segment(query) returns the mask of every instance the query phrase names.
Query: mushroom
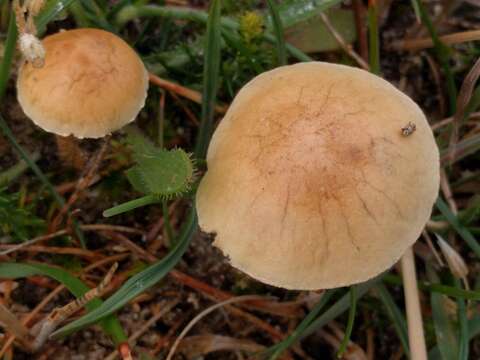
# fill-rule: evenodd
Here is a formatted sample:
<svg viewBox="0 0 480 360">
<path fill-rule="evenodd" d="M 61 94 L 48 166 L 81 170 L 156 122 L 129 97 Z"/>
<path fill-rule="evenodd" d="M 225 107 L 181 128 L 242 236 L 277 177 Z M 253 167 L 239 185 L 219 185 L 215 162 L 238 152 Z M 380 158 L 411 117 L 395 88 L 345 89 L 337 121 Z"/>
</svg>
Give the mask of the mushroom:
<svg viewBox="0 0 480 360">
<path fill-rule="evenodd" d="M 132 48 L 118 36 L 102 30 L 94 29 L 75 29 L 54 34 L 45 38 L 42 42 L 46 52 L 44 66 L 35 68 L 31 62 L 25 62 L 21 65 L 17 82 L 18 100 L 24 112 L 35 124 L 48 131 L 64 136 L 72 135 L 79 138 L 97 138 L 105 136 L 134 120 L 140 110 L 144 106 L 148 87 L 148 74 L 142 61 Z"/>
<path fill-rule="evenodd" d="M 280 67 L 257 76 L 240 90 L 212 138 L 207 155 L 208 169 L 198 189 L 196 200 L 200 227 L 205 231 L 217 234 L 214 242 L 228 257 L 232 265 L 264 283 L 289 289 L 325 289 L 350 285 L 368 280 L 391 267 L 417 239 L 429 217 L 439 189 L 439 152 L 429 125 L 422 111 L 412 100 L 383 79 L 357 68 L 320 62 L 312 62 Z"/>
</svg>

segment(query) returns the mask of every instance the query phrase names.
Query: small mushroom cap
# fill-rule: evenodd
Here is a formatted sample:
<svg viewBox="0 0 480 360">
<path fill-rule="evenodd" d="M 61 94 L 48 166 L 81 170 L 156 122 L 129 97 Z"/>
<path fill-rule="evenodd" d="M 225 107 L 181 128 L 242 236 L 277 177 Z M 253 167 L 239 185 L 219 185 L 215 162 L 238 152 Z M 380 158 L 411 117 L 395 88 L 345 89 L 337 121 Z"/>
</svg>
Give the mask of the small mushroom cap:
<svg viewBox="0 0 480 360">
<path fill-rule="evenodd" d="M 45 38 L 43 42 L 46 52 L 44 67 L 36 68 L 26 61 L 21 65 L 17 82 L 17 94 L 19 102 L 25 113 L 35 124 L 48 131 L 64 136 L 73 135 L 79 138 L 98 138 L 104 136 L 134 120 L 140 110 L 144 106 L 148 87 L 148 74 L 140 58 L 126 42 L 114 34 L 99 29 L 75 29 L 54 34 Z"/>
<path fill-rule="evenodd" d="M 417 239 L 429 217 L 439 189 L 439 153 L 430 127 L 420 108 L 409 98 L 386 81 L 365 71 L 347 66 L 318 62 L 312 62 L 281 67 L 259 75 L 241 89 L 213 136 L 207 155 L 208 170 L 199 187 L 196 200 L 200 226 L 204 231 L 216 233 L 215 243 L 229 258 L 232 265 L 267 284 L 290 289 L 325 289 L 350 285 L 368 280 L 391 267 Z M 406 137 L 401 130 L 411 121 L 417 130 Z"/>
</svg>

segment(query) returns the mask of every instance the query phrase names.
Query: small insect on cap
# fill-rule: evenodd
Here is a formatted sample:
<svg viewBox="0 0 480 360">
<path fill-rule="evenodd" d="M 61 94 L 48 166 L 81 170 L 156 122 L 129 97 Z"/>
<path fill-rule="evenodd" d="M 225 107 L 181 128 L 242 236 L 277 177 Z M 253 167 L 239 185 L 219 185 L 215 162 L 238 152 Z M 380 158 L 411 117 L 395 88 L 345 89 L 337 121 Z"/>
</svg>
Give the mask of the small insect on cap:
<svg viewBox="0 0 480 360">
<path fill-rule="evenodd" d="M 147 94 L 148 82 L 148 74 L 140 58 L 128 44 L 114 34 L 99 29 L 78 29 L 60 32 L 47 37 L 42 41 L 46 52 L 44 67 L 36 68 L 30 62 L 25 62 L 21 65 L 17 82 L 18 100 L 26 115 L 32 119 L 37 125 L 46 130 L 64 136 L 73 135 L 79 138 L 98 138 L 104 136 L 134 120 L 140 110 L 144 105 Z"/>
<path fill-rule="evenodd" d="M 312 62 L 280 67 L 257 76 L 240 90 L 213 136 L 207 155 L 208 170 L 199 187 L 196 200 L 200 226 L 204 231 L 216 234 L 215 243 L 229 258 L 233 266 L 268 284 L 291 289 L 322 289 L 339 287 L 366 281 L 391 267 L 417 239 L 430 215 L 439 187 L 439 153 L 431 130 L 422 111 L 412 100 L 381 78 L 354 67 L 318 62 Z M 407 135 L 403 129 L 410 123 L 416 126 Z"/>
</svg>

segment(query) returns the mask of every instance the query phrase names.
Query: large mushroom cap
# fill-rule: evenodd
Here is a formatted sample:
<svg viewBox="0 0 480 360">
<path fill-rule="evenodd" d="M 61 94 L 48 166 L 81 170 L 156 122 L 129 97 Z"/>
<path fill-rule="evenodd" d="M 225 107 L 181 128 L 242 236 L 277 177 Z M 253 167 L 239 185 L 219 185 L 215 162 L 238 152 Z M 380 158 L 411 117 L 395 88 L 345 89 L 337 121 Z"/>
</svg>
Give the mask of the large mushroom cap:
<svg viewBox="0 0 480 360">
<path fill-rule="evenodd" d="M 293 289 L 323 289 L 344 286 L 368 280 L 393 265 L 418 237 L 430 215 L 439 188 L 439 153 L 431 130 L 421 110 L 412 100 L 384 80 L 365 71 L 346 66 L 316 62 L 281 67 L 257 76 L 240 91 L 213 136 L 207 156 L 208 170 L 199 187 L 196 201 L 200 225 L 204 231 L 216 233 L 215 243 L 229 258 L 233 266 L 268 284 Z M 411 121 L 417 128 L 410 136 L 402 135 L 402 130 Z"/>
<path fill-rule="evenodd" d="M 17 82 L 18 99 L 25 113 L 39 126 L 48 131 L 64 136 L 73 135 L 79 138 L 95 138 L 102 137 L 133 121 L 145 102 L 148 85 L 148 78 L 146 70 L 140 58 L 128 44 L 114 34 L 99 29 L 78 29 L 61 32 L 47 37 L 42 41 L 46 51 L 45 63 L 43 67 L 37 68 L 26 62 L 21 66 Z"/>
</svg>

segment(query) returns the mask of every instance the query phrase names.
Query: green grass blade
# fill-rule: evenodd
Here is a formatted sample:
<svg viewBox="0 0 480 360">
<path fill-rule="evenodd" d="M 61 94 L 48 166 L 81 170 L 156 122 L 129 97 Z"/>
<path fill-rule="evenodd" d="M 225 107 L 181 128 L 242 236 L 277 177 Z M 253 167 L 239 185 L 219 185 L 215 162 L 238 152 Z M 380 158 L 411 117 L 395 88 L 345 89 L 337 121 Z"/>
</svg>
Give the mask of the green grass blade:
<svg viewBox="0 0 480 360">
<path fill-rule="evenodd" d="M 468 320 L 468 339 L 471 340 L 479 336 L 480 334 L 480 316 L 479 314 L 475 314 L 472 318 Z M 428 358 L 430 360 L 442 360 L 442 359 L 438 345 L 434 347 L 429 351 Z"/>
<path fill-rule="evenodd" d="M 446 81 L 446 86 L 449 99 L 450 115 L 454 114 L 456 110 L 457 91 L 452 70 L 451 69 L 449 59 L 449 48 L 445 44 L 441 42 L 434 25 L 431 20 L 421 0 L 412 0 L 417 6 L 423 24 L 427 27 L 434 46 L 435 55 L 443 70 Z"/>
<path fill-rule="evenodd" d="M 318 14 L 342 2 L 342 0 L 320 0 L 322 1 L 314 0 L 297 0 L 293 1 L 282 1 L 277 7 L 281 21 L 285 29 L 290 28 L 300 23 L 304 23 L 312 20 L 318 17 Z"/>
<path fill-rule="evenodd" d="M 278 61 L 279 65 L 285 65 L 287 62 L 286 50 L 285 43 L 283 27 L 282 23 L 277 6 L 274 0 L 267 0 L 267 4 L 269 9 L 273 25 L 275 35 L 276 39 L 277 51 Z"/>
<path fill-rule="evenodd" d="M 261 65 L 256 61 L 252 55 L 252 53 L 244 44 L 234 33 L 232 30 L 226 29 L 222 29 L 222 34 L 223 38 L 227 44 L 231 47 L 236 49 L 246 60 L 251 69 L 257 74 L 259 74 L 264 71 Z"/>
<path fill-rule="evenodd" d="M 158 6 L 154 5 L 136 6 L 130 5 L 123 8 L 116 14 L 116 22 L 117 26 L 121 27 L 127 22 L 138 17 L 164 17 L 174 19 L 192 21 L 202 23 L 206 23 L 208 19 L 208 14 L 202 10 L 190 9 L 172 6 Z M 313 59 L 295 47 L 287 43 L 286 46 L 286 50 L 294 57 L 300 61 L 313 61 Z M 239 28 L 239 24 L 234 20 L 227 17 L 221 17 L 220 22 L 222 27 L 237 32 Z M 263 39 L 275 45 L 276 37 L 269 33 L 265 33 Z M 318 7 L 322 9 L 325 9 L 340 1 L 337 0 L 333 1 L 328 1 L 325 3 L 325 7 Z M 239 37 L 238 32 L 235 37 Z"/>
<path fill-rule="evenodd" d="M 457 298 L 457 312 L 459 331 L 458 337 L 459 349 L 458 360 L 468 360 L 469 356 L 469 343 L 467 307 L 464 299 Z M 454 279 L 455 284 L 455 288 L 459 290 L 463 290 L 460 280 Z"/>
<path fill-rule="evenodd" d="M 318 315 L 336 291 L 337 290 L 329 290 L 324 293 L 319 301 L 291 334 L 285 339 L 281 342 L 276 345 L 272 354 L 268 360 L 273 360 L 277 359 L 280 355 L 299 339 L 305 330 L 312 322 Z M 268 353 L 273 347 L 265 351 Z"/>
<path fill-rule="evenodd" d="M 455 328 L 453 323 L 449 317 L 447 309 L 446 297 L 440 293 L 431 292 L 431 304 L 434 328 L 438 346 L 441 354 L 442 360 L 458 360 L 457 356 L 459 350 Z M 427 265 L 427 274 L 430 280 L 431 281 L 438 282 L 439 280 L 437 275 L 431 267 Z"/>
<path fill-rule="evenodd" d="M 302 62 L 305 62 L 314 61 L 314 59 L 297 48 L 290 44 L 286 43 L 285 48 L 286 46 L 286 49 L 293 57 Z M 273 44 L 277 43 L 276 42 L 276 37 L 271 34 L 267 33 L 263 35 L 263 38 L 267 41 Z"/>
<path fill-rule="evenodd" d="M 65 204 L 65 200 L 61 197 L 47 178 L 40 169 L 30 157 L 26 151 L 19 145 L 4 118 L 0 114 L 0 128 L 9 141 L 14 148 L 24 160 L 30 167 L 41 181 L 47 188 L 59 206 L 63 206 Z"/>
<path fill-rule="evenodd" d="M 11 12 L 10 15 L 8 30 L 4 48 L 4 52 L 2 61 L 0 65 L 0 102 L 2 101 L 6 91 L 7 85 L 9 79 L 14 56 L 15 52 L 17 35 L 18 31 L 17 30 L 15 16 L 13 12 Z"/>
<path fill-rule="evenodd" d="M 307 336 L 336 318 L 349 309 L 350 305 L 350 295 L 346 294 L 320 316 L 309 325 L 305 331 L 302 336 L 303 337 Z M 381 276 L 360 284 L 356 286 L 356 297 L 357 301 L 371 289 L 381 278 Z"/>
<path fill-rule="evenodd" d="M 47 24 L 60 14 L 60 13 L 68 8 L 75 0 L 51 0 L 46 3 L 40 14 L 36 17 L 35 21 L 37 28 L 38 34 L 41 36 L 45 32 Z"/>
<path fill-rule="evenodd" d="M 20 176 L 29 168 L 28 164 L 23 160 L 19 160 L 17 164 L 14 165 L 10 168 L 0 173 L 0 188 L 7 186 Z M 40 152 L 35 152 L 29 156 L 34 162 L 38 161 L 40 157 Z"/>
<path fill-rule="evenodd" d="M 370 71 L 378 76 L 380 73 L 380 63 L 379 40 L 378 17 L 377 5 L 373 3 L 368 8 L 368 19 L 369 41 L 369 57 Z"/>
<path fill-rule="evenodd" d="M 419 6 L 416 0 L 411 0 L 411 4 L 415 14 L 417 21 L 420 22 L 421 20 L 421 15 Z"/>
<path fill-rule="evenodd" d="M 457 162 L 463 159 L 468 156 L 472 155 L 477 152 L 480 148 L 480 134 L 475 134 L 460 141 L 456 144 L 456 152 L 455 161 Z M 442 162 L 446 162 L 448 160 L 448 156 L 449 152 L 448 149 L 442 149 L 440 153 Z"/>
<path fill-rule="evenodd" d="M 464 115 L 464 119 L 468 118 L 472 112 L 476 111 L 480 106 L 480 85 L 478 86 L 477 86 L 473 92 L 468 104 L 465 110 Z"/>
<path fill-rule="evenodd" d="M 213 121 L 215 113 L 215 105 L 219 79 L 219 74 L 221 51 L 221 26 L 220 22 L 221 16 L 221 0 L 213 0 L 210 5 L 209 14 L 207 22 L 206 41 L 204 52 L 203 93 L 202 98 L 202 105 L 201 122 L 195 152 L 195 157 L 201 159 L 205 158 L 209 142 L 213 129 Z"/>
<path fill-rule="evenodd" d="M 7 138 L 12 146 L 29 166 L 35 174 L 43 184 L 48 190 L 56 202 L 61 208 L 65 204 L 65 200 L 60 196 L 51 183 L 41 170 L 36 164 L 30 157 L 28 153 L 24 150 L 16 140 L 11 130 L 3 117 L 0 114 L 0 129 L 4 134 Z M 75 233 L 79 240 L 83 248 L 85 248 L 85 240 L 82 232 L 76 220 L 73 220 L 73 226 Z"/>
<path fill-rule="evenodd" d="M 452 226 L 456 231 L 465 241 L 475 254 L 480 258 L 480 246 L 475 238 L 467 228 L 463 226 L 455 215 L 451 211 L 448 206 L 444 201 L 444 200 L 438 197 L 435 204 L 442 214 L 446 219 Z"/>
<path fill-rule="evenodd" d="M 297 339 L 299 340 L 309 335 L 322 327 L 342 314 L 349 309 L 350 305 L 350 295 L 346 294 L 338 300 L 331 306 L 324 313 L 313 320 L 307 326 L 303 328 L 301 333 L 298 334 Z M 356 286 L 356 299 L 359 299 L 369 291 L 382 277 L 382 275 L 367 282 L 360 284 Z M 275 345 L 266 350 L 267 353 L 274 352 L 280 347 L 282 346 L 283 342 Z"/>
<path fill-rule="evenodd" d="M 337 358 L 341 359 L 346 349 L 350 339 L 353 328 L 356 312 L 356 306 L 357 302 L 356 295 L 356 286 L 354 285 L 350 287 L 350 305 L 347 326 L 345 332 L 344 338 L 343 338 L 337 353 Z"/>
<path fill-rule="evenodd" d="M 132 210 L 140 207 L 160 202 L 160 199 L 152 195 L 148 195 L 141 197 L 118 205 L 104 211 L 103 214 L 104 217 L 112 217 Z"/>
<path fill-rule="evenodd" d="M 174 235 L 170 219 L 168 204 L 168 200 L 162 200 L 162 214 L 164 221 L 164 227 L 166 231 L 167 238 L 167 243 L 171 244 L 170 245 L 170 246 L 174 245 L 173 243 L 174 239 Z"/>
<path fill-rule="evenodd" d="M 85 294 L 90 288 L 77 278 L 64 270 L 41 264 L 9 263 L 0 263 L 0 278 L 9 279 L 13 279 L 38 275 L 48 276 L 63 284 L 74 296 L 78 298 Z M 103 319 L 100 323 L 105 332 L 111 336 L 117 344 L 124 342 L 127 338 L 117 318 L 113 315 Z M 102 300 L 95 298 L 84 306 L 90 311 L 91 311 L 98 307 L 102 304 Z"/>
<path fill-rule="evenodd" d="M 472 300 L 480 301 L 480 291 L 470 290 L 465 290 L 461 288 L 445 285 L 438 283 L 428 284 L 427 289 L 433 293 L 437 293 L 459 299 Z"/>
<path fill-rule="evenodd" d="M 405 354 L 410 357 L 409 353 L 408 330 L 406 321 L 401 311 L 395 303 L 390 293 L 383 283 L 379 283 L 375 289 L 387 312 L 396 331 L 404 350 Z"/>
<path fill-rule="evenodd" d="M 94 323 L 118 310 L 134 298 L 158 282 L 178 263 L 186 250 L 197 227 L 197 219 L 195 210 L 192 208 L 188 216 L 185 224 L 175 246 L 164 258 L 153 264 L 143 271 L 135 275 L 125 282 L 126 283 L 111 296 L 99 307 L 77 320 L 56 331 L 52 336 L 57 337 L 64 336 L 69 334 Z"/>
</svg>

